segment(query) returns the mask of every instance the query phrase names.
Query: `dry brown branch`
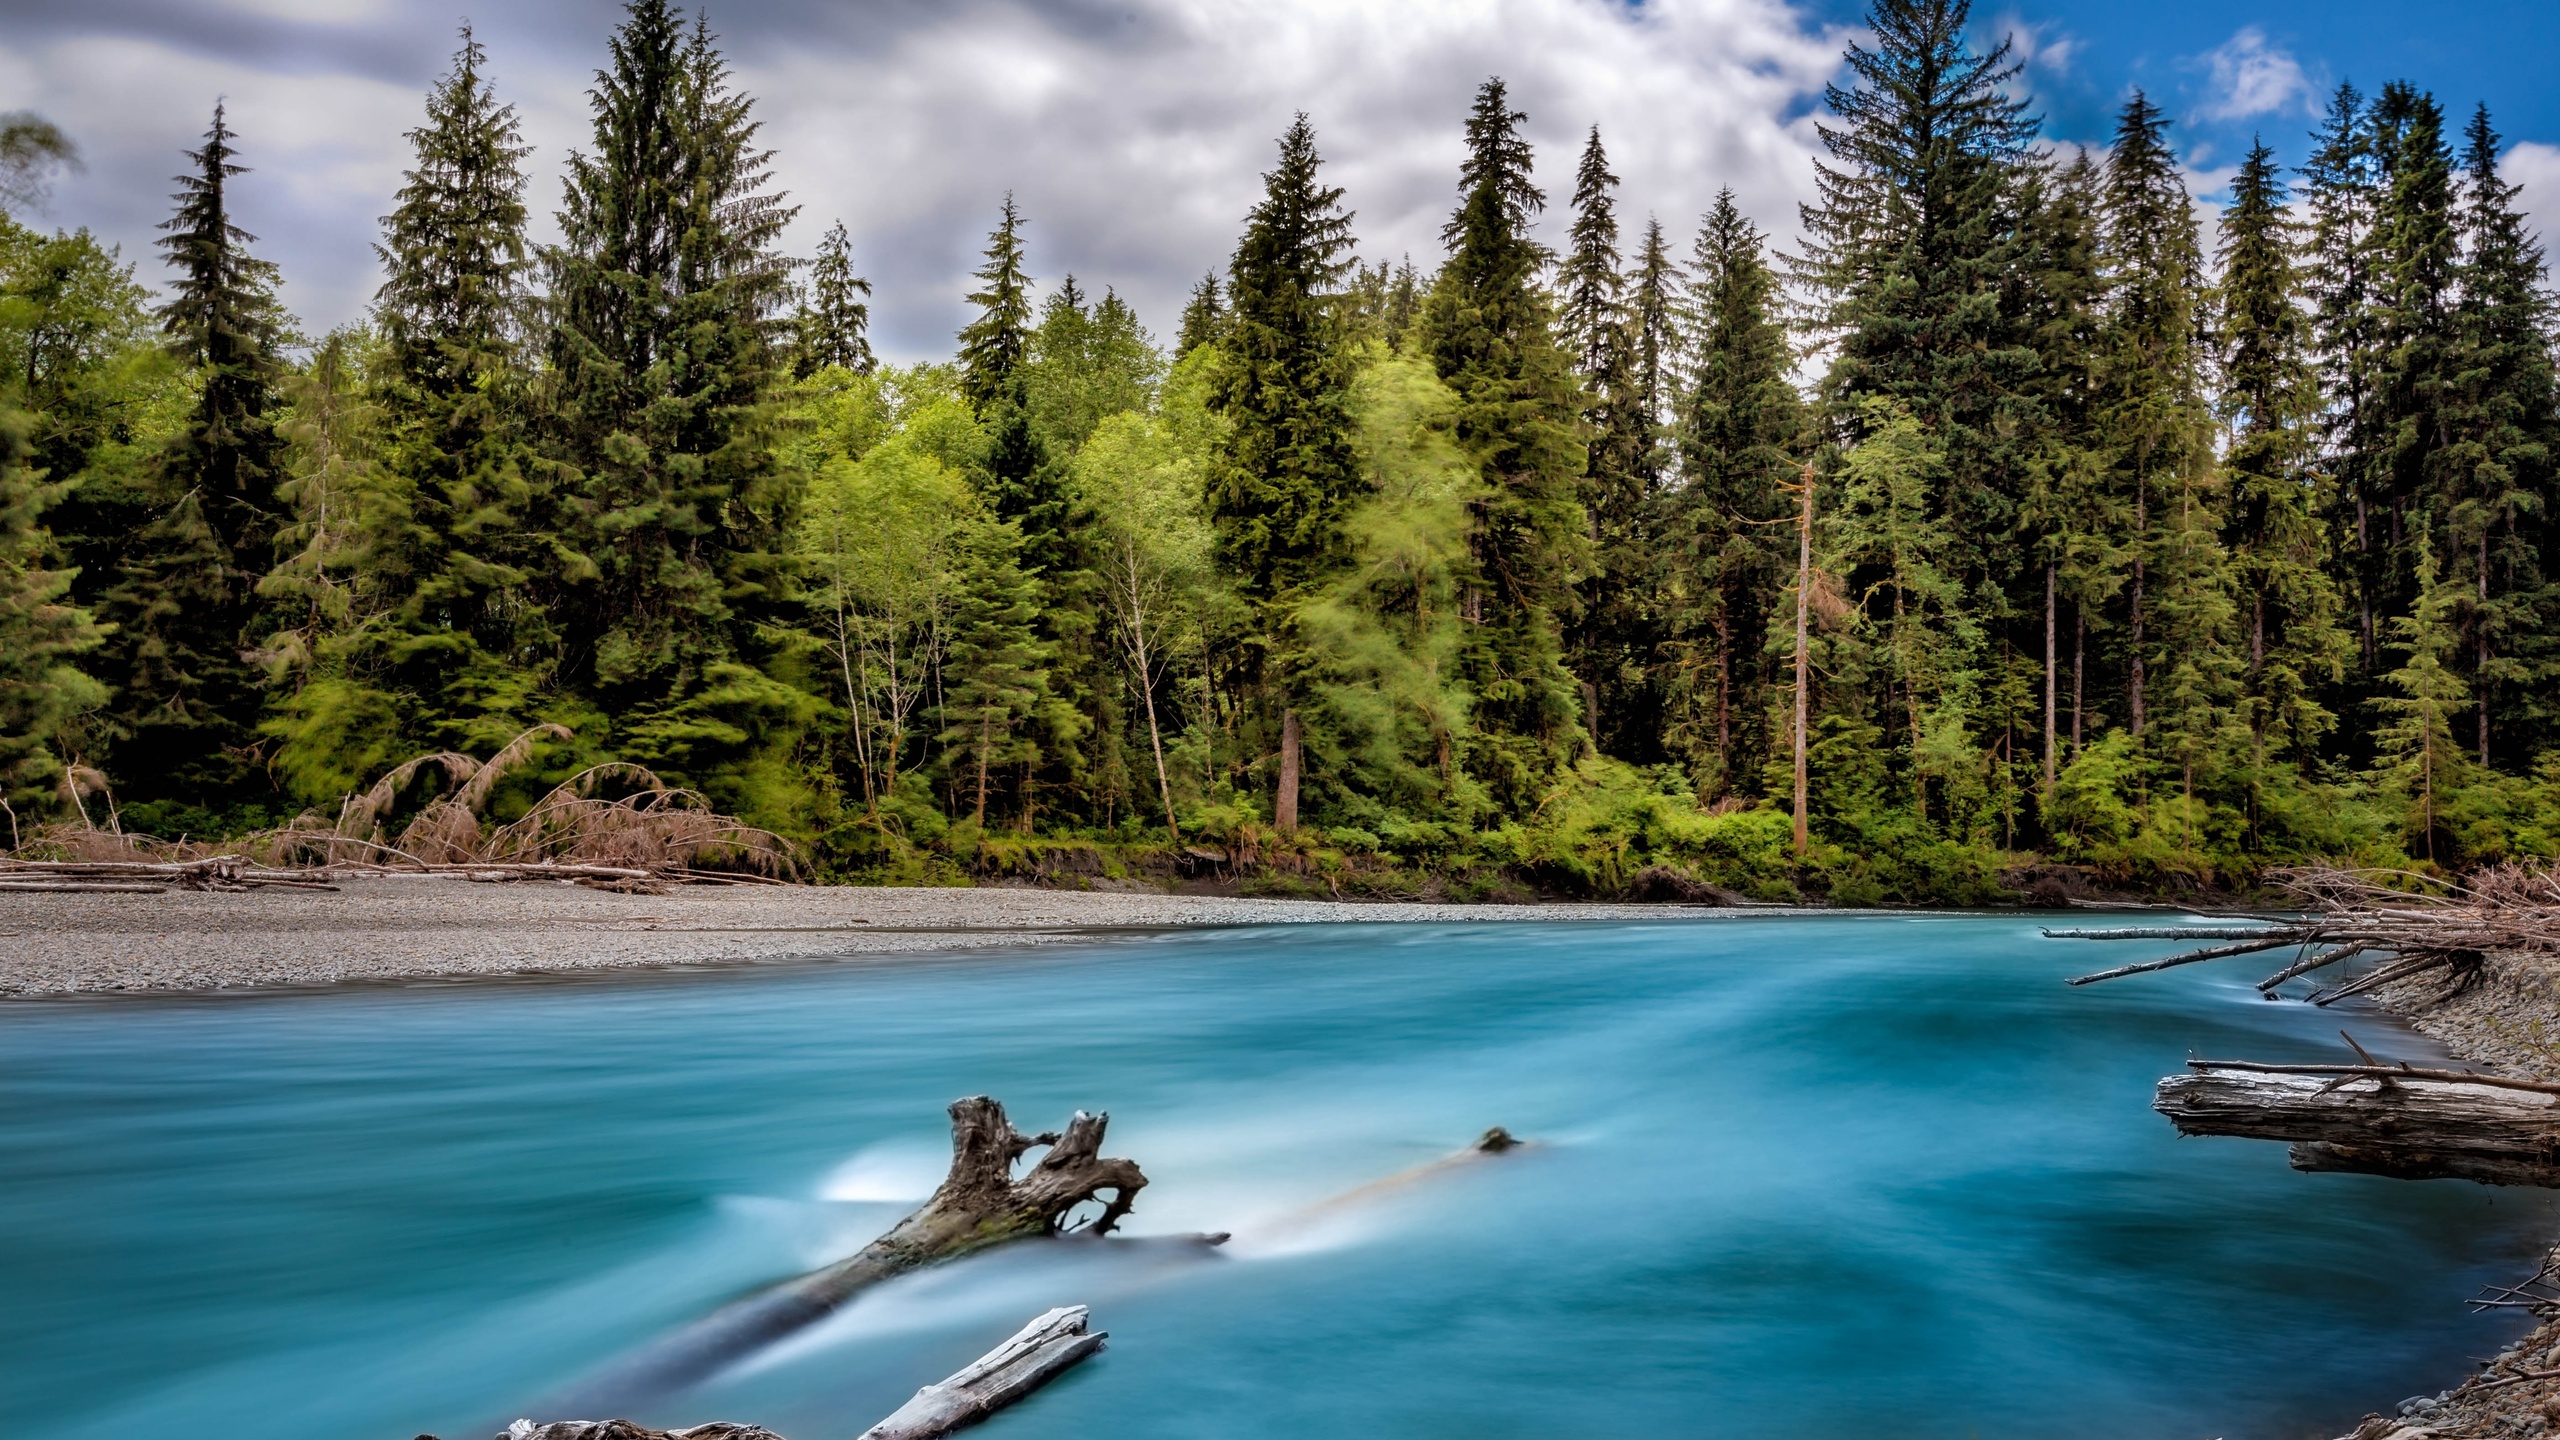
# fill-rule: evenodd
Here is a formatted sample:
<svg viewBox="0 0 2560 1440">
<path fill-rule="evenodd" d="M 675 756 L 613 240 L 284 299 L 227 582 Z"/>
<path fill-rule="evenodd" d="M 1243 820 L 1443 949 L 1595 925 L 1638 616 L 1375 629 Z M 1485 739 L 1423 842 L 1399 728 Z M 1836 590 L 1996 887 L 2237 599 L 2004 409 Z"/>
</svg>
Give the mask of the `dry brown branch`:
<svg viewBox="0 0 2560 1440">
<path fill-rule="evenodd" d="M 88 822 L 40 827 L 0 858 L 0 875 L 29 864 L 79 863 L 123 868 L 86 875 L 87 880 L 130 881 L 160 878 L 193 889 L 324 888 L 334 879 L 366 873 L 462 874 L 477 880 L 561 880 L 618 890 L 653 890 L 670 883 L 787 884 L 801 875 L 800 859 L 788 840 L 717 812 L 703 794 L 672 786 L 643 766 L 620 762 L 594 765 L 556 786 L 508 824 L 495 824 L 483 814 L 501 779 L 529 762 L 540 741 L 570 739 L 566 728 L 543 724 L 518 735 L 486 762 L 453 751 L 423 754 L 393 768 L 364 792 L 343 798 L 334 821 L 310 811 L 281 827 L 226 842 L 221 856 L 204 845 L 100 829 Z M 427 799 L 392 838 L 382 828 L 403 792 L 428 770 L 441 771 L 452 792 Z M 134 867 L 177 867 L 162 875 Z"/>
</svg>

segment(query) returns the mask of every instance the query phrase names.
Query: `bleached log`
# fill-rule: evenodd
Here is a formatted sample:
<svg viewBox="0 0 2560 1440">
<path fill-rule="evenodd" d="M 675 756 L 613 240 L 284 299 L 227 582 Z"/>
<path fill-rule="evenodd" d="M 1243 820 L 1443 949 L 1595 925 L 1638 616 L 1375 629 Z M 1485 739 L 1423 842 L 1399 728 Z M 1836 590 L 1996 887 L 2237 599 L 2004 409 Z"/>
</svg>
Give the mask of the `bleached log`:
<svg viewBox="0 0 2560 1440">
<path fill-rule="evenodd" d="M 860 1440 L 933 1440 L 974 1424 L 1031 1393 L 1104 1347 L 1105 1333 L 1087 1329 L 1088 1307 L 1072 1306 L 1047 1311 L 986 1355 L 937 1384 L 924 1387 L 901 1408 L 863 1434 Z"/>
<path fill-rule="evenodd" d="M 2184 1134 L 2235 1136 L 2293 1142 L 2296 1168 L 2428 1177 L 2447 1176 L 2495 1184 L 2551 1184 L 2560 1180 L 2560 1097 L 2531 1082 L 2390 1070 L 2384 1067 L 2319 1067 L 2313 1073 L 2201 1062 L 2198 1070 L 2162 1079 L 2153 1106 Z"/>
</svg>

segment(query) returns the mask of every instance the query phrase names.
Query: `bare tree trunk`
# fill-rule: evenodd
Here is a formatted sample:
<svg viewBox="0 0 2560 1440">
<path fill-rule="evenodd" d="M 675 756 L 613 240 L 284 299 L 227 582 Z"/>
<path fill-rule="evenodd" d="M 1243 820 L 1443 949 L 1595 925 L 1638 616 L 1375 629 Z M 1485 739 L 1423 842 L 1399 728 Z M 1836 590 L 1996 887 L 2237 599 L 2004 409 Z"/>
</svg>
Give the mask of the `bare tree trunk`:
<svg viewBox="0 0 2560 1440">
<path fill-rule="evenodd" d="M 2046 577 L 2043 750 L 2043 784 L 2047 804 L 2056 783 L 2057 683 L 2058 678 L 2057 627 L 2058 583 L 2055 563 L 2048 561 Z"/>
<path fill-rule="evenodd" d="M 1718 654 L 1717 746 L 1720 788 L 1729 790 L 1731 786 L 1731 678 L 1732 644 L 1729 592 L 1720 594 L 1716 612 L 1716 626 Z"/>
<path fill-rule="evenodd" d="M 2075 601 L 2075 639 L 2073 667 L 2071 746 L 2076 759 L 2083 745 L 2085 634 L 2085 610 Z"/>
<path fill-rule="evenodd" d="M 977 764 L 975 820 L 982 833 L 985 824 L 988 780 L 988 754 L 989 728 L 988 717 L 982 709 L 976 756 Z"/>
<path fill-rule="evenodd" d="M 1814 516 L 1813 469 L 1809 461 L 1801 475 L 1801 490 L 1794 674 L 1793 752 L 1793 845 L 1795 857 L 1802 859 L 1808 850 L 1808 727 L 1810 536 Z"/>
<path fill-rule="evenodd" d="M 1132 619 L 1132 634 L 1138 666 L 1138 676 L 1150 733 L 1151 748 L 1169 832 L 1174 841 L 1179 842 L 1178 824 L 1170 798 L 1169 781 L 1161 742 L 1159 721 L 1153 701 L 1150 664 L 1142 620 Z"/>
<path fill-rule="evenodd" d="M 2490 757 L 2490 686 L 2488 672 L 2491 659 L 2487 625 L 2487 607 L 2489 596 L 2488 528 L 2484 525 L 2477 551 L 2477 593 L 2481 615 L 2475 630 L 2476 647 L 2475 687 L 2478 760 L 2485 767 Z"/>
<path fill-rule="evenodd" d="M 2130 633 L 2128 685 L 2129 724 L 2132 737 L 2139 741 L 2144 727 L 2145 713 L 2145 665 L 2143 651 L 2146 629 L 2145 592 L 2146 566 L 2141 547 L 2147 528 L 2147 495 L 2138 487 L 2135 526 L 2136 540 L 2130 597 Z"/>
<path fill-rule="evenodd" d="M 1293 833 L 1297 827 L 1300 774 L 1301 725 L 1295 709 L 1284 709 L 1283 717 L 1279 775 L 1274 807 L 1274 822 L 1282 834 Z"/>
</svg>

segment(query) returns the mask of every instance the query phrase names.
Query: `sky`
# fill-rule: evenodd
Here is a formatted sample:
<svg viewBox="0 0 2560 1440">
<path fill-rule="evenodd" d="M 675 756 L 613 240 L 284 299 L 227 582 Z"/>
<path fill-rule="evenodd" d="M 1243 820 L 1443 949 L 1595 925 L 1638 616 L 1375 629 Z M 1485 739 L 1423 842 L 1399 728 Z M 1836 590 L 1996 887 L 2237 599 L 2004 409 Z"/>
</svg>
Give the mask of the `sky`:
<svg viewBox="0 0 2560 1440">
<path fill-rule="evenodd" d="M 1783 246 L 1812 187 L 1821 95 L 1864 14 L 1859 0 L 708 0 L 708 16 L 777 153 L 776 177 L 801 209 L 785 243 L 804 255 L 839 217 L 874 288 L 874 345 L 893 361 L 945 357 L 968 311 L 961 297 L 1005 193 L 1024 209 L 1032 274 L 1123 294 L 1167 337 L 1190 285 L 1229 254 L 1281 131 L 1303 109 L 1368 257 L 1432 259 L 1454 196 L 1463 118 L 1477 84 L 1498 73 L 1526 113 L 1556 240 L 1583 136 L 1598 124 L 1620 177 L 1623 217 L 1659 216 L 1681 250 L 1720 187 Z M 553 237 L 564 156 L 590 143 L 586 92 L 620 8 L 616 0 L 534 0 L 477 8 L 462 0 L 0 0 L 0 110 L 33 109 L 60 124 L 83 149 L 84 168 L 60 182 L 43 222 L 92 229 L 159 281 L 154 225 L 169 213 L 170 180 L 223 98 L 250 174 L 234 184 L 238 218 L 284 273 L 284 298 L 311 334 L 362 318 L 379 274 L 372 246 L 408 158 L 406 138 L 467 17 L 490 52 L 488 73 L 525 124 L 537 238 Z M 2134 86 L 2163 107 L 2199 197 L 2213 198 L 2256 133 L 2293 163 L 2332 88 L 2406 79 L 2435 92 L 2458 121 L 2488 103 L 2530 207 L 2560 218 L 2560 99 L 2544 73 L 2560 46 L 2560 5 L 2503 0 L 2426 8 L 2371 0 L 1977 0 L 1973 26 L 1985 45 L 2007 40 L 2026 64 L 2021 81 L 2058 142 L 2102 143 Z"/>
</svg>

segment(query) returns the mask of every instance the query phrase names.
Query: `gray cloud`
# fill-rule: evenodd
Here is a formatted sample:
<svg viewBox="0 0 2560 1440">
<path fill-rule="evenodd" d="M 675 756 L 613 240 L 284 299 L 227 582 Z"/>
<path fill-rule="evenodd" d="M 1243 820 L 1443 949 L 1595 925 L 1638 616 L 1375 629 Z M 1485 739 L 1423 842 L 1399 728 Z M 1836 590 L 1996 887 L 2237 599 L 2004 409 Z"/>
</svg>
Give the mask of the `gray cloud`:
<svg viewBox="0 0 2560 1440">
<path fill-rule="evenodd" d="M 1026 210 L 1034 273 L 1120 289 L 1158 329 L 1168 328 L 1190 283 L 1227 254 L 1290 115 L 1307 110 L 1368 255 L 1430 257 L 1452 201 L 1465 106 L 1485 75 L 1506 77 L 1539 147 L 1541 179 L 1561 206 L 1583 132 L 1596 121 L 1609 142 L 1631 220 L 1653 210 L 1680 236 L 1725 184 L 1766 228 L 1787 235 L 1811 181 L 1811 106 L 1836 65 L 1842 37 L 1814 29 L 1782 0 L 1409 0 L 1385 6 L 1355 0 L 866 0 L 720 4 L 710 16 L 778 151 L 778 179 L 804 209 L 789 241 L 804 251 L 840 215 L 876 288 L 877 343 L 900 359 L 946 355 L 978 247 L 1008 189 Z M 35 107 L 66 126 L 89 154 L 89 169 L 60 187 L 52 219 L 91 226 L 144 259 L 183 147 L 201 133 L 216 95 L 227 95 L 252 175 L 239 187 L 241 218 L 287 271 L 287 299 L 314 329 L 359 317 L 376 278 L 370 243 L 402 169 L 423 86 L 446 64 L 456 17 L 389 0 L 229 0 L 224 6 L 103 0 L 73 11 L 6 0 L 0 18 L 20 38 L 0 60 L 0 108 Z M 536 149 L 534 203 L 547 231 L 563 156 L 586 140 L 585 89 L 618 6 L 583 0 L 476 17 L 500 92 L 519 106 Z"/>
</svg>

